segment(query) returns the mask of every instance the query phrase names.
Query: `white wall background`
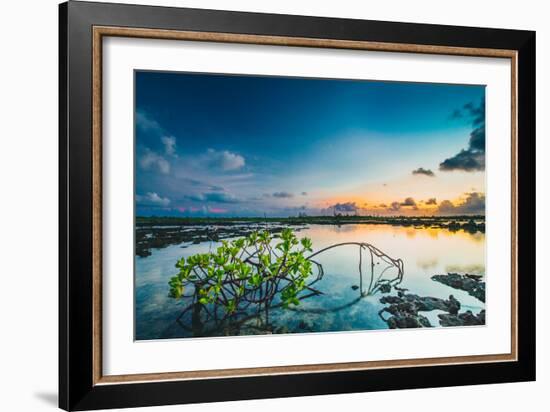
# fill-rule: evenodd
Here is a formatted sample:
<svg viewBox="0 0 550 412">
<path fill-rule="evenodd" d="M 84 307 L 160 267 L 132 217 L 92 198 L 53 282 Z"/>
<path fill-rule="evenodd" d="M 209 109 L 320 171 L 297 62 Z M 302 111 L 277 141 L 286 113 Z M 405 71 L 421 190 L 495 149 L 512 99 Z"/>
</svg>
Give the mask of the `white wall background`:
<svg viewBox="0 0 550 412">
<path fill-rule="evenodd" d="M 55 410 L 57 402 L 57 62 L 57 0 L 28 0 L 23 2 L 4 2 L 0 16 L 1 63 L 0 68 L 0 233 L 0 322 L 0 411 L 36 411 Z M 548 245 L 544 234 L 550 230 L 548 218 L 542 214 L 550 198 L 542 177 L 550 175 L 547 157 L 549 153 L 549 112 L 550 30 L 545 2 L 538 0 L 500 0 L 448 2 L 437 0 L 403 0 L 364 2 L 349 0 L 328 1 L 282 0 L 273 1 L 235 0 L 229 2 L 221 0 L 150 0 L 142 3 L 152 4 L 264 12 L 475 26 L 537 30 L 537 192 L 538 225 L 537 238 L 537 274 L 538 382 L 510 384 L 269 400 L 168 407 L 142 410 L 215 411 L 348 410 L 398 410 L 402 408 L 412 411 L 522 410 L 528 407 L 542 411 L 548 403 L 545 391 L 550 387 L 550 358 L 548 352 L 550 329 L 546 316 L 550 309 L 550 302 L 544 295 L 550 284 L 542 258 Z"/>
</svg>

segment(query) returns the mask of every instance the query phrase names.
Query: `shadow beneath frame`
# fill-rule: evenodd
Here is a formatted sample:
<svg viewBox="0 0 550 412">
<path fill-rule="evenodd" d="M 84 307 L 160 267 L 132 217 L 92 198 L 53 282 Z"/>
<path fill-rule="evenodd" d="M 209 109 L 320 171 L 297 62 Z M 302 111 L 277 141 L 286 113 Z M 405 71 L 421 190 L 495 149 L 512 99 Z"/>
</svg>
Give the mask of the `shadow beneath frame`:
<svg viewBox="0 0 550 412">
<path fill-rule="evenodd" d="M 35 398 L 36 398 L 40 400 L 44 403 L 50 406 L 56 407 L 57 409 L 58 403 L 58 394 L 55 392 L 39 392 L 34 394 Z"/>
</svg>

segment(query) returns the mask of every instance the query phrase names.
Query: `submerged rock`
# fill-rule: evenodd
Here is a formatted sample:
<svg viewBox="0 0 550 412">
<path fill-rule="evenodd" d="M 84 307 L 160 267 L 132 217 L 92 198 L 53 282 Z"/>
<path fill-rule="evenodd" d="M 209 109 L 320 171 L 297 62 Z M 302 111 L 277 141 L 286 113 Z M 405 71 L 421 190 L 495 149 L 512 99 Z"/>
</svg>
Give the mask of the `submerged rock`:
<svg viewBox="0 0 550 412">
<path fill-rule="evenodd" d="M 435 281 L 456 289 L 466 291 L 470 295 L 476 298 L 482 302 L 485 302 L 485 283 L 480 275 L 472 275 L 468 274 L 462 275 L 455 273 L 449 273 L 446 275 L 434 275 L 431 279 Z"/>
<path fill-rule="evenodd" d="M 485 325 L 485 310 L 481 310 L 478 315 L 473 314 L 469 309 L 468 311 L 458 314 L 439 314 L 438 317 L 439 317 L 441 326 L 466 326 Z"/>
<path fill-rule="evenodd" d="M 385 296 L 380 299 L 381 303 L 390 305 L 379 311 L 380 317 L 387 323 L 390 328 L 407 328 L 430 327 L 432 326 L 427 318 L 418 312 L 424 311 L 441 310 L 456 315 L 460 309 L 460 302 L 451 295 L 448 300 L 431 297 L 421 297 L 415 294 L 409 294 L 399 291 L 399 296 Z M 385 312 L 393 315 L 386 319 L 381 315 Z"/>
<path fill-rule="evenodd" d="M 398 317 L 394 316 L 391 317 L 386 321 L 390 329 L 412 328 L 431 327 L 429 320 L 423 315 L 416 315 L 404 314 Z"/>
</svg>

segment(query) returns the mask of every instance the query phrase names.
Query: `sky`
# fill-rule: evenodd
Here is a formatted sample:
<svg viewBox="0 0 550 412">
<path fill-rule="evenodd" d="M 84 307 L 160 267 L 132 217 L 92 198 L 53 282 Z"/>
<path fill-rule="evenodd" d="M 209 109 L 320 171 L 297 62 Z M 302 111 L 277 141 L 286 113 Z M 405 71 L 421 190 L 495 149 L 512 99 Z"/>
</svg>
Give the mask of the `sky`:
<svg viewBox="0 0 550 412">
<path fill-rule="evenodd" d="M 364 215 L 434 215 L 485 214 L 485 87 L 481 85 L 458 85 L 352 80 L 135 71 L 135 182 L 136 214 L 142 216 L 217 216 L 221 217 L 323 215 L 338 213 Z"/>
</svg>

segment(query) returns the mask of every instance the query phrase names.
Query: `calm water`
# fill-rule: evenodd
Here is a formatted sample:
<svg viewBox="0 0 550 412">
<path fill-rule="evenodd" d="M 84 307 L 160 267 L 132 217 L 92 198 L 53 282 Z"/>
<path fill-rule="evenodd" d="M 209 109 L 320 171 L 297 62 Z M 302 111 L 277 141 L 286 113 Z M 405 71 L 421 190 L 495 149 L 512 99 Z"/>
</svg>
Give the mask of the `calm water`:
<svg viewBox="0 0 550 412">
<path fill-rule="evenodd" d="M 461 231 L 453 233 L 445 229 L 416 228 L 386 225 L 370 225 L 359 224 L 339 226 L 312 225 L 296 233 L 299 238 L 306 236 L 312 239 L 314 251 L 335 243 L 346 242 L 366 242 L 372 244 L 392 258 L 401 258 L 404 263 L 404 278 L 399 286 L 409 289 L 410 293 L 447 299 L 451 293 L 462 303 L 462 312 L 469 309 L 476 313 L 485 308 L 484 304 L 466 293 L 432 281 L 430 276 L 451 272 L 485 275 L 485 235 L 481 233 L 471 234 Z M 349 246 L 330 250 L 320 255 L 316 260 L 323 265 L 325 276 L 314 286 L 326 294 L 304 299 L 297 308 L 292 310 L 279 308 L 271 309 L 267 330 L 264 319 L 251 319 L 238 325 L 202 325 L 200 336 L 212 336 L 265 333 L 312 332 L 387 329 L 387 325 L 377 314 L 384 306 L 379 301 L 382 293 L 361 297 L 360 289 L 352 287 L 360 285 L 358 268 L 359 262 L 359 247 Z M 189 303 L 168 298 L 168 279 L 176 273 L 174 265 L 178 258 L 215 249 L 219 244 L 207 242 L 195 245 L 176 245 L 152 251 L 152 255 L 145 258 L 136 257 L 135 289 L 136 297 L 136 340 L 190 337 L 198 335 L 197 328 L 192 328 L 191 311 L 182 317 L 180 323 L 176 322 L 177 317 Z M 363 256 L 363 284 L 368 284 L 370 277 L 370 261 Z M 434 327 L 438 325 L 437 311 L 424 313 Z M 387 272 L 389 279 L 396 272 Z"/>
</svg>

